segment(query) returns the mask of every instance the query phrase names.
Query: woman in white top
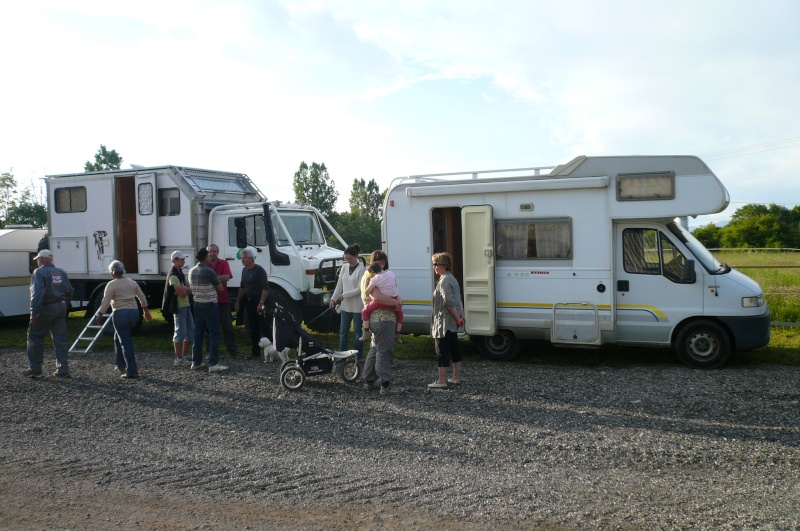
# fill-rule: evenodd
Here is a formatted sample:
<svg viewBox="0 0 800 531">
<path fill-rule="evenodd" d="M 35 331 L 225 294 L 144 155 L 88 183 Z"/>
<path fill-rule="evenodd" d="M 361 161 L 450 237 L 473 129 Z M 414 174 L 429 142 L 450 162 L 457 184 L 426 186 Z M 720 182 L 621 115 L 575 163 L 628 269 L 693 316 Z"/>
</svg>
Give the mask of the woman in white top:
<svg viewBox="0 0 800 531">
<path fill-rule="evenodd" d="M 103 315 L 110 305 L 113 310 L 111 317 L 115 331 L 114 339 L 116 359 L 116 368 L 122 373 L 121 378 L 138 378 L 138 370 L 132 340 L 132 332 L 139 318 L 139 313 L 136 301 L 137 297 L 141 304 L 147 321 L 152 320 L 146 298 L 138 284 L 132 280 L 123 276 L 125 272 L 124 265 L 119 261 L 114 260 L 109 266 L 109 271 L 114 279 L 105 286 L 104 296 L 98 313 L 97 322 L 99 323 Z"/>
<path fill-rule="evenodd" d="M 354 332 L 353 349 L 358 351 L 357 359 L 362 360 L 363 344 L 359 338 L 362 325 L 361 312 L 363 308 L 363 302 L 361 297 L 360 282 L 365 272 L 365 268 L 358 259 L 360 252 L 360 247 L 356 244 L 350 246 L 345 250 L 344 259 L 346 263 L 341 268 L 336 287 L 332 296 L 330 304 L 333 309 L 338 302 L 340 306 L 340 317 L 339 350 L 347 350 L 349 341 L 348 335 L 352 324 Z"/>
</svg>

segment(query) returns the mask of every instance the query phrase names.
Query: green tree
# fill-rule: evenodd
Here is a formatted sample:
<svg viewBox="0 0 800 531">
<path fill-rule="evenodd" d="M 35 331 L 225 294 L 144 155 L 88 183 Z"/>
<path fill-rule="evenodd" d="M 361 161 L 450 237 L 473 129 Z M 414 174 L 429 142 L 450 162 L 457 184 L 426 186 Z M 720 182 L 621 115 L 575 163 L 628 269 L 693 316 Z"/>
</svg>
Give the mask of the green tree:
<svg viewBox="0 0 800 531">
<path fill-rule="evenodd" d="M 348 245 L 357 244 L 360 246 L 362 253 L 368 253 L 382 248 L 380 233 L 380 222 L 371 218 L 350 212 L 340 213 L 335 212 L 328 216 L 329 221 L 336 229 Z M 339 246 L 337 241 L 335 246 Z"/>
<path fill-rule="evenodd" d="M 775 248 L 788 247 L 797 247 L 800 242 L 800 230 L 797 226 L 800 222 L 799 209 L 790 210 L 780 205 L 772 204 L 768 206 L 757 204 L 748 204 L 738 209 L 731 218 L 731 222 L 723 229 L 721 241 L 723 247 Z"/>
<path fill-rule="evenodd" d="M 337 192 L 324 163 L 320 164 L 313 162 L 310 168 L 305 162 L 302 162 L 298 170 L 294 175 L 293 185 L 296 201 L 314 206 L 327 217 L 333 212 L 338 198 Z"/>
<path fill-rule="evenodd" d="M 7 219 L 11 208 L 13 207 L 16 194 L 17 183 L 13 174 L 13 168 L 6 172 L 0 173 L 0 228 L 8 224 Z"/>
<path fill-rule="evenodd" d="M 352 214 L 365 216 L 373 220 L 381 220 L 383 211 L 383 202 L 385 198 L 386 190 L 382 194 L 373 178 L 367 183 L 362 179 L 354 179 L 350 199 L 350 211 Z"/>
<path fill-rule="evenodd" d="M 114 150 L 108 151 L 105 145 L 100 145 L 100 148 L 94 156 L 95 161 L 94 163 L 87 161 L 84 168 L 86 172 L 110 170 L 120 169 L 121 164 L 123 161 L 122 157 Z"/>
<path fill-rule="evenodd" d="M 45 204 L 37 200 L 31 190 L 27 189 L 22 192 L 19 202 L 15 201 L 11 208 L 9 209 L 7 219 L 7 224 L 28 224 L 36 228 L 42 228 L 46 226 L 47 222 L 47 208 Z"/>
<path fill-rule="evenodd" d="M 711 249 L 722 247 L 722 240 L 723 228 L 717 226 L 713 223 L 709 223 L 708 225 L 695 229 L 692 233 L 704 246 Z"/>
</svg>

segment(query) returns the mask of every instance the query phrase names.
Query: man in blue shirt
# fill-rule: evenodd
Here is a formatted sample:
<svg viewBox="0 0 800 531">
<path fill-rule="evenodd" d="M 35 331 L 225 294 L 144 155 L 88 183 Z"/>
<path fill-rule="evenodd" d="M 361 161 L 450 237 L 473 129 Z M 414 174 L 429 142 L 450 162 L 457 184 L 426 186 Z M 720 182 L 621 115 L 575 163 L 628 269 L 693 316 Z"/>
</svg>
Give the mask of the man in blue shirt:
<svg viewBox="0 0 800 531">
<path fill-rule="evenodd" d="M 45 336 L 49 331 L 53 341 L 56 359 L 56 377 L 69 377 L 67 331 L 67 311 L 71 301 L 73 291 L 66 272 L 53 265 L 53 253 L 47 249 L 42 249 L 35 258 L 38 265 L 31 278 L 30 290 L 31 294 L 30 313 L 30 320 L 28 332 L 27 353 L 29 368 L 22 373 L 30 378 L 38 378 L 42 376 L 42 368 Z"/>
</svg>

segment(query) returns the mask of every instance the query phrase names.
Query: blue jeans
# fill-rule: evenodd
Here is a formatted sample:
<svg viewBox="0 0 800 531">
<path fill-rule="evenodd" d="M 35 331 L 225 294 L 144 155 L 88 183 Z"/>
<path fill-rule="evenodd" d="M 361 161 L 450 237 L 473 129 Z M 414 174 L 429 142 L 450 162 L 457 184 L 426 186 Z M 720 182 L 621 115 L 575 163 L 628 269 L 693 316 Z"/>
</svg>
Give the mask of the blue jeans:
<svg viewBox="0 0 800 531">
<path fill-rule="evenodd" d="M 219 364 L 219 347 L 221 332 L 219 309 L 217 303 L 195 303 L 193 308 L 195 329 L 192 361 L 194 365 L 200 365 L 203 361 L 203 340 L 207 331 L 209 337 L 208 348 L 208 365 L 213 366 Z"/>
<path fill-rule="evenodd" d="M 114 340 L 116 359 L 116 366 L 130 376 L 139 374 L 135 356 L 132 338 L 132 332 L 139 318 L 139 309 L 120 309 L 113 311 L 111 317 L 115 332 Z"/>
<path fill-rule="evenodd" d="M 340 315 L 339 348 L 340 351 L 348 350 L 348 336 L 352 322 L 354 337 L 352 348 L 358 351 L 357 359 L 361 361 L 363 354 L 363 343 L 359 338 L 363 332 L 362 327 L 362 318 L 360 312 L 351 312 L 341 311 Z"/>
</svg>

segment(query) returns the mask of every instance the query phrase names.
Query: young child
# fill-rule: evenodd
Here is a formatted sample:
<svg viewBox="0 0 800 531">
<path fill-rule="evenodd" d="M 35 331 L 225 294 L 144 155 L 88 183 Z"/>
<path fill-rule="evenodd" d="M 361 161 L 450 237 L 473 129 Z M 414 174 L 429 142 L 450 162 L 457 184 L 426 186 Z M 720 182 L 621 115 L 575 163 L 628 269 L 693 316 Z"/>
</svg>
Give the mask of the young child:
<svg viewBox="0 0 800 531">
<path fill-rule="evenodd" d="M 365 294 L 370 297 L 375 290 L 385 295 L 399 300 L 399 294 L 396 283 L 396 278 L 393 272 L 387 270 L 383 270 L 380 264 L 373 262 L 368 269 L 372 276 L 369 280 L 365 290 Z M 400 332 L 403 321 L 403 313 L 401 305 L 393 306 L 381 304 L 374 300 L 367 303 L 362 311 L 363 331 L 363 335 L 359 340 L 366 341 L 371 338 L 371 332 L 369 329 L 369 320 L 372 312 L 377 309 L 386 309 L 394 311 L 397 319 L 395 338 L 395 342 L 402 343 Z"/>
</svg>

